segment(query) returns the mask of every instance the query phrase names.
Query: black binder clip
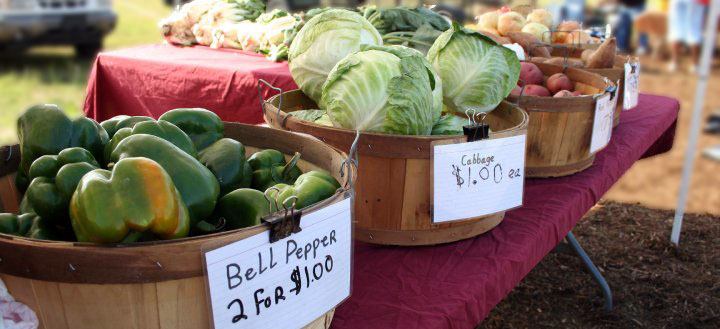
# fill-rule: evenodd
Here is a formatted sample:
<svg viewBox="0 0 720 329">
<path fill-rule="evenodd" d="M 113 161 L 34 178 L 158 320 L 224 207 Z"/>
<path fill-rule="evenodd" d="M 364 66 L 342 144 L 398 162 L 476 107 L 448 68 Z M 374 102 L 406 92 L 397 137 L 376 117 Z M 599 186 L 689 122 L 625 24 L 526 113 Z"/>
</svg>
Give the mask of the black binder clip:
<svg viewBox="0 0 720 329">
<path fill-rule="evenodd" d="M 262 223 L 270 226 L 270 243 L 274 243 L 287 237 L 294 233 L 298 233 L 301 231 L 300 224 L 302 214 L 302 210 L 296 210 L 295 207 L 298 199 L 297 196 L 292 196 L 284 200 L 282 204 L 283 209 L 280 211 L 276 200 L 274 200 L 275 208 L 273 208 L 273 202 L 265 193 L 265 197 L 270 206 L 270 214 L 260 219 Z M 279 190 L 276 188 L 269 188 L 266 192 L 273 190 L 279 194 Z M 289 206 L 287 205 L 288 201 L 292 202 Z M 278 209 L 278 211 L 273 211 L 274 209 Z"/>
<path fill-rule="evenodd" d="M 611 101 L 614 100 L 617 92 L 617 86 L 613 85 L 610 85 L 605 91 L 610 93 L 610 99 Z"/>
<path fill-rule="evenodd" d="M 626 63 L 630 65 L 631 70 L 631 74 L 635 74 L 637 65 L 637 63 L 632 63 L 631 61 L 631 57 L 629 56 L 628 55 Z"/>
<path fill-rule="evenodd" d="M 472 142 L 480 140 L 489 138 L 490 126 L 484 123 L 485 113 L 476 114 L 474 110 L 468 110 L 464 112 L 468 118 L 468 125 L 463 125 L 463 132 L 467 137 L 467 142 Z M 479 124 L 475 118 L 477 115 L 481 115 L 481 120 Z M 470 112 L 474 113 L 471 115 L 468 113 Z"/>
</svg>

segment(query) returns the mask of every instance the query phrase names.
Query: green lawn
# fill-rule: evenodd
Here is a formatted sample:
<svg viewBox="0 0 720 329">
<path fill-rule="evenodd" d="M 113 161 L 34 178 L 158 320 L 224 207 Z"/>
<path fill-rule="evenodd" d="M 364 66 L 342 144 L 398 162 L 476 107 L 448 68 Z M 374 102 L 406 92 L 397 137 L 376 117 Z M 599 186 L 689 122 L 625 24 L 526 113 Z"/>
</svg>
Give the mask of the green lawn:
<svg viewBox="0 0 720 329">
<path fill-rule="evenodd" d="M 81 115 L 85 96 L 86 84 L 92 61 L 75 58 L 72 47 L 38 47 L 21 54 L 5 54 L 0 57 L 0 146 L 17 142 L 15 123 L 16 118 L 26 107 L 40 103 L 51 103 L 58 104 L 71 116 Z M 158 21 L 169 14 L 171 9 L 163 4 L 162 0 L 114 0 L 114 5 L 118 18 L 118 23 L 114 31 L 104 41 L 105 49 L 114 49 L 143 44 L 158 42 L 162 41 L 157 25 Z"/>
</svg>

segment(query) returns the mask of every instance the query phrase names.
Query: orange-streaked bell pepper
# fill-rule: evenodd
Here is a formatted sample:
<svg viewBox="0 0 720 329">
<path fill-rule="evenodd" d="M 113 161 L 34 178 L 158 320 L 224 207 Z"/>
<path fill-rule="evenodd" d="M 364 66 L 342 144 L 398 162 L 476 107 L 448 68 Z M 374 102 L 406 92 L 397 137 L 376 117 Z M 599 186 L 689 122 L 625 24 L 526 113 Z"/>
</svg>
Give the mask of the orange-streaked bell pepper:
<svg viewBox="0 0 720 329">
<path fill-rule="evenodd" d="M 102 243 L 129 242 L 149 233 L 160 239 L 173 239 L 188 236 L 190 221 L 187 209 L 170 176 L 157 162 L 147 158 L 132 157 L 120 160 L 113 167 L 112 171 L 97 169 L 83 176 L 70 202 L 70 215 L 73 229 L 79 242 L 97 242 Z"/>
</svg>

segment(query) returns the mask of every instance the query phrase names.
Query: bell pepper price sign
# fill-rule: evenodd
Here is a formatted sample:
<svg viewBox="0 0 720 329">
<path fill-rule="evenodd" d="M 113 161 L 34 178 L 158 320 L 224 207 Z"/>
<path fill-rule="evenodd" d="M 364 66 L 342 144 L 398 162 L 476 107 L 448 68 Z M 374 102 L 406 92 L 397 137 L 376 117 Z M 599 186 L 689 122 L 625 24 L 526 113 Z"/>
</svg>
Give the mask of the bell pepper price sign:
<svg viewBox="0 0 720 329">
<path fill-rule="evenodd" d="M 433 222 L 439 223 L 487 215 L 521 206 L 523 200 L 526 136 L 522 135 L 452 144 L 446 144 L 442 141 L 433 143 L 433 179 L 432 177 Z"/>
<path fill-rule="evenodd" d="M 639 87 L 640 63 L 638 62 L 633 64 L 629 63 L 624 64 L 624 72 L 625 78 L 624 89 L 623 110 L 628 110 L 632 109 L 636 107 L 638 103 Z"/>
<path fill-rule="evenodd" d="M 613 119 L 614 113 L 617 103 L 617 92 L 614 96 L 609 93 L 606 93 L 596 99 L 596 102 L 590 148 L 590 153 L 594 153 L 605 147 L 609 142 L 611 138 L 613 126 Z"/>
<path fill-rule="evenodd" d="M 203 255 L 205 260 L 213 324 L 215 329 L 237 328 L 263 328 L 296 329 L 305 326 L 335 307 L 350 295 L 351 248 L 352 244 L 350 198 L 344 200 L 308 214 L 303 214 L 301 221 L 301 231 L 286 238 L 271 244 L 267 232 L 250 237 L 207 252 Z"/>
</svg>

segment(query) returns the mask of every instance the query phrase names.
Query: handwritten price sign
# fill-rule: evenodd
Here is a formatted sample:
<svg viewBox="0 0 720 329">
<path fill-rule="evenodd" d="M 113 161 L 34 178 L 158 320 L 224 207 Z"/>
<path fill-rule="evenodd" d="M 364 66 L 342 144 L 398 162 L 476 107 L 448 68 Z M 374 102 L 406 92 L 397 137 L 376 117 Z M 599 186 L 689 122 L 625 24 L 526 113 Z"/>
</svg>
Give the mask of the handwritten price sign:
<svg viewBox="0 0 720 329">
<path fill-rule="evenodd" d="M 625 78 L 624 89 L 623 110 L 629 110 L 637 106 L 638 102 L 639 88 L 640 62 L 632 64 L 627 62 L 624 66 L 624 72 Z"/>
<path fill-rule="evenodd" d="M 490 139 L 465 143 L 433 145 L 433 222 L 439 223 L 487 215 L 514 208 L 522 205 L 524 182 L 526 135 L 521 135 L 504 138 Z"/>
<path fill-rule="evenodd" d="M 596 104 L 590 148 L 590 153 L 596 152 L 604 148 L 609 142 L 611 138 L 613 126 L 613 118 L 617 100 L 617 94 L 613 98 L 610 94 L 606 94 L 601 96 L 596 100 Z"/>
<path fill-rule="evenodd" d="M 302 231 L 289 237 L 271 244 L 267 232 L 206 252 L 204 256 L 206 265 L 214 329 L 239 328 L 265 328 L 294 329 L 301 328 L 335 307 L 350 295 L 351 246 L 352 237 L 351 230 L 350 198 L 337 203 L 303 216 L 301 220 Z"/>
</svg>

